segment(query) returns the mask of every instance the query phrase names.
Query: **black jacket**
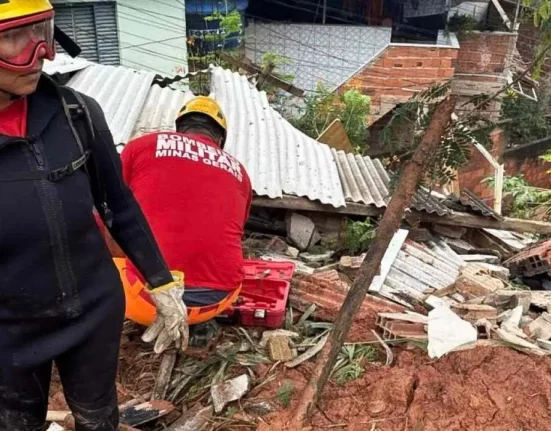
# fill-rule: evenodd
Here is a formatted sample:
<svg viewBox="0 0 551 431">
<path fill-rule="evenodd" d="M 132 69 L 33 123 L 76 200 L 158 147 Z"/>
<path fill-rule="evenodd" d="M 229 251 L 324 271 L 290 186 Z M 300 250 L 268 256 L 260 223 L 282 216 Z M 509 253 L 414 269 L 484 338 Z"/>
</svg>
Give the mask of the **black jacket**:
<svg viewBox="0 0 551 431">
<path fill-rule="evenodd" d="M 9 145 L 0 151 L 0 365 L 32 366 L 53 358 L 86 340 L 109 313 L 124 313 L 124 295 L 119 276 L 93 217 L 93 208 L 102 202 L 94 202 L 92 188 L 99 186 L 92 183 L 84 169 L 80 169 L 56 183 L 45 179 L 32 181 L 7 181 L 11 174 L 55 170 L 79 158 L 82 154 L 63 108 L 58 86 L 50 78 L 43 76 L 35 93 L 28 97 L 27 135 L 32 145 Z M 120 160 L 103 116 L 95 125 L 95 139 L 87 144 L 94 155 L 90 160 L 102 181 L 107 203 L 113 214 L 113 223 L 109 231 L 153 287 L 171 282 L 171 277 L 144 217 L 132 194 L 122 181 Z M 95 100 L 82 96 L 87 104 L 97 104 Z M 7 139 L 0 135 L 0 143 Z"/>
</svg>

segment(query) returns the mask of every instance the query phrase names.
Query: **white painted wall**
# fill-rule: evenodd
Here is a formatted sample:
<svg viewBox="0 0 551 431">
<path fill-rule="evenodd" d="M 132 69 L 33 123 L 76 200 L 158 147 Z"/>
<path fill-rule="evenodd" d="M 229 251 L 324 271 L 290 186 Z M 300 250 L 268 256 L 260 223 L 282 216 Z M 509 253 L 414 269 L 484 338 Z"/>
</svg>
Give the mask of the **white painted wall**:
<svg viewBox="0 0 551 431">
<path fill-rule="evenodd" d="M 456 14 L 461 15 L 465 15 L 473 17 L 476 21 L 480 22 L 485 19 L 489 4 L 489 0 L 484 0 L 480 1 L 467 1 L 460 4 L 456 6 L 451 8 L 448 14 L 448 19 Z"/>
<path fill-rule="evenodd" d="M 186 26 L 184 0 L 117 0 L 117 13 L 122 65 L 133 68 L 151 70 L 166 76 L 183 75 L 188 72 Z"/>
</svg>

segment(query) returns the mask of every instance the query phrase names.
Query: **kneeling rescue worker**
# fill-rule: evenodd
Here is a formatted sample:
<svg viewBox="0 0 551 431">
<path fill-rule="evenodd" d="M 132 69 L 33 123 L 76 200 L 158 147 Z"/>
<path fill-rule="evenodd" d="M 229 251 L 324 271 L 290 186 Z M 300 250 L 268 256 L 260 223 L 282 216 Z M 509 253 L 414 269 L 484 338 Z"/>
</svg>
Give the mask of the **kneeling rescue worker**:
<svg viewBox="0 0 551 431">
<path fill-rule="evenodd" d="M 59 85 L 42 72 L 44 59 L 53 60 L 55 55 L 54 35 L 61 42 L 60 30 L 54 27 L 54 11 L 48 0 L 2 0 L 0 4 L 0 193 L 3 198 L 0 207 L 0 393 L 0 431 L 42 431 L 46 416 L 52 364 L 56 363 L 68 404 L 74 415 L 78 431 L 115 431 L 119 424 L 115 383 L 120 339 L 124 314 L 124 295 L 119 276 L 95 222 L 93 212 L 94 206 L 126 254 L 145 276 L 158 311 L 155 333 L 146 331 L 147 339 L 157 339 L 156 350 L 160 351 L 173 342 L 184 348 L 187 343 L 187 312 L 180 299 L 183 291 L 182 274 L 173 276 L 163 260 L 145 219 L 131 192 L 123 183 L 120 162 L 103 114 L 96 101 Z"/>
<path fill-rule="evenodd" d="M 189 313 L 188 322 L 192 330 L 192 341 L 198 343 L 214 335 L 216 328 L 212 319 L 225 311 L 238 297 L 244 276 L 243 267 L 242 240 L 252 198 L 251 182 L 242 164 L 224 150 L 227 132 L 226 118 L 217 102 L 208 97 L 198 96 L 185 105 L 176 121 L 177 132 L 163 132 L 146 135 L 129 143 L 121 154 L 124 178 L 140 205 L 149 223 L 163 255 L 170 267 L 184 272 L 186 288 L 183 298 Z M 148 326 L 155 318 L 155 308 L 143 286 L 143 277 L 131 263 L 121 259 L 115 259 L 121 273 L 127 300 L 127 317 Z"/>
</svg>

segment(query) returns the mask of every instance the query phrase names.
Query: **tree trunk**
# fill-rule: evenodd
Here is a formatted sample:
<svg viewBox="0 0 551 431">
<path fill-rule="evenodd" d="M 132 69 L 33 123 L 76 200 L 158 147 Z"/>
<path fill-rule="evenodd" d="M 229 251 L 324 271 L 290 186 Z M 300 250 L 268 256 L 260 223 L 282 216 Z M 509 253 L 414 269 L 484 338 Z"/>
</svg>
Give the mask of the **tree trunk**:
<svg viewBox="0 0 551 431">
<path fill-rule="evenodd" d="M 354 282 L 341 308 L 334 325 L 330 338 L 322 351 L 307 385 L 302 392 L 300 401 L 296 407 L 288 427 L 292 431 L 300 431 L 309 417 L 331 373 L 340 351 L 344 343 L 354 318 L 362 303 L 374 277 L 378 274 L 381 261 L 395 233 L 399 229 L 404 212 L 411 204 L 419 179 L 423 176 L 425 162 L 437 148 L 449 122 L 456 103 L 456 97 L 450 96 L 439 104 L 423 137 L 411 160 L 406 163 L 398 185 L 377 229 L 375 238 L 359 271 L 359 275 Z"/>
</svg>

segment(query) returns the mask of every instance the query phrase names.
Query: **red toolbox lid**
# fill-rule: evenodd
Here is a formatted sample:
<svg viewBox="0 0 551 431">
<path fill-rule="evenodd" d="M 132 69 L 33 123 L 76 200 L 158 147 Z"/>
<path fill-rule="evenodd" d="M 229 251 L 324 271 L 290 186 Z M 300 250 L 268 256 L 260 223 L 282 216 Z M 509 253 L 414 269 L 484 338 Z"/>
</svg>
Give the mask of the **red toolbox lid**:
<svg viewBox="0 0 551 431">
<path fill-rule="evenodd" d="M 290 281 L 292 279 L 295 269 L 295 265 L 293 262 L 279 261 L 249 260 L 245 260 L 244 265 L 245 279 L 257 279 L 264 275 L 263 279 L 268 280 Z"/>
</svg>

